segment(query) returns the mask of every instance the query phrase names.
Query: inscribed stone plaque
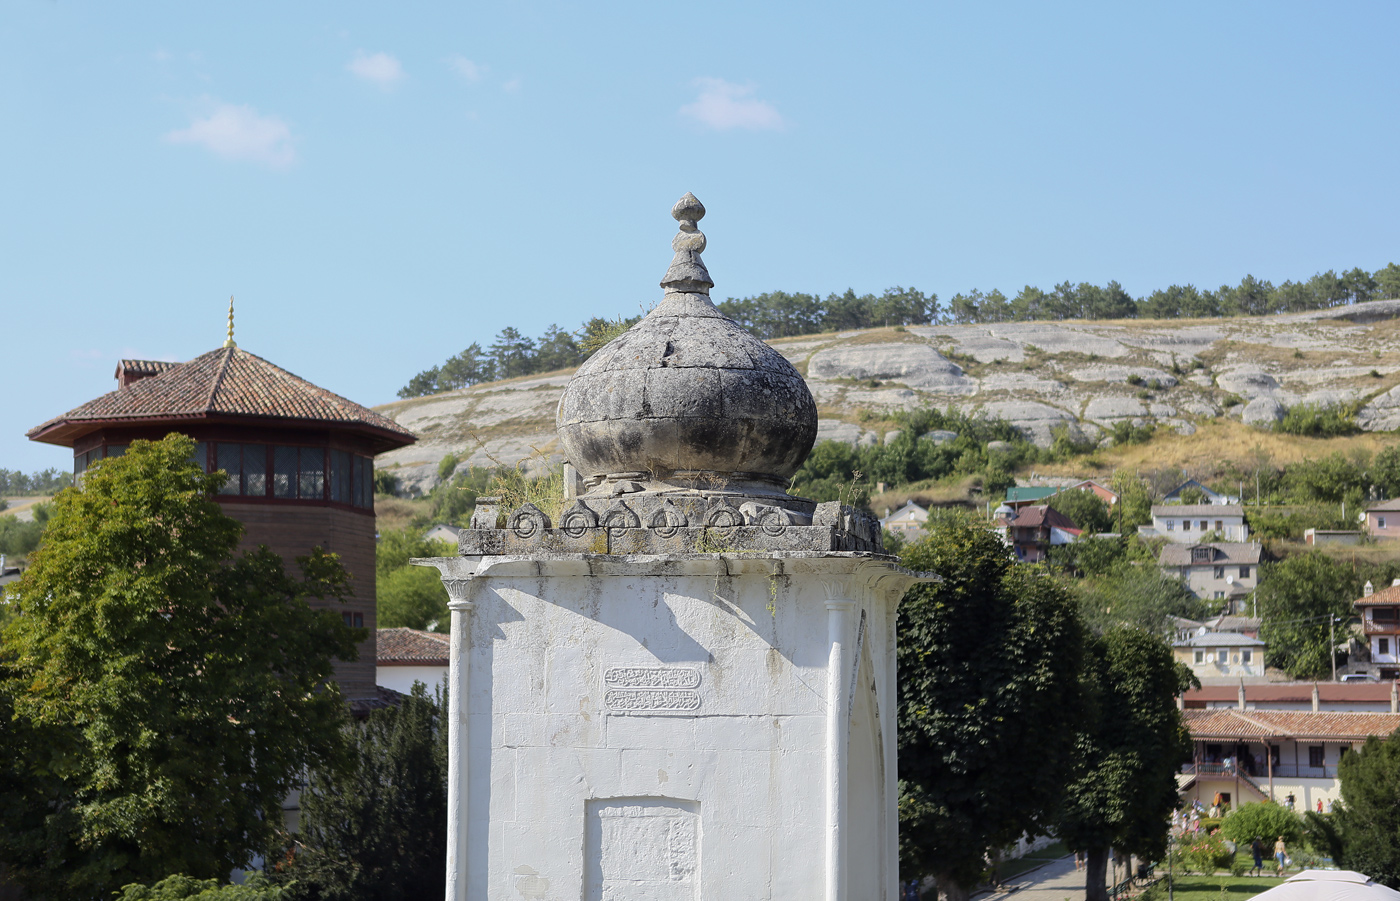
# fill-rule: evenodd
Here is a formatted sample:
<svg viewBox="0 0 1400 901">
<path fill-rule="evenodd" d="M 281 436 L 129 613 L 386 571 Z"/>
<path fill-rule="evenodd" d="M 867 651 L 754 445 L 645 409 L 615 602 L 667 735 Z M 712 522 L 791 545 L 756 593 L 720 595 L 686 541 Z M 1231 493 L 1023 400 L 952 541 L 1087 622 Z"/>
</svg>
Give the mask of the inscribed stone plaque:
<svg viewBox="0 0 1400 901">
<path fill-rule="evenodd" d="M 688 714 L 700 709 L 701 699 L 698 690 L 701 680 L 699 670 L 682 667 L 654 667 L 630 666 L 608 668 L 604 674 L 604 704 L 609 712 L 627 714 Z"/>
<path fill-rule="evenodd" d="M 624 798 L 587 801 L 586 813 L 586 901 L 693 901 L 699 897 L 699 815 L 695 802 L 666 798 Z"/>
</svg>

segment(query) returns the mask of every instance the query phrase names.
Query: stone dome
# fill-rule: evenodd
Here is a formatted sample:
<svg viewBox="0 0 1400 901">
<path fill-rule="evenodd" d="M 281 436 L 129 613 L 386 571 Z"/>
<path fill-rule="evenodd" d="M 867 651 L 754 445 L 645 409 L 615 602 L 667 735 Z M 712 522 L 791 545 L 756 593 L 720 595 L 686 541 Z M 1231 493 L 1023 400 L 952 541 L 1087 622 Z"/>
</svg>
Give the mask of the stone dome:
<svg viewBox="0 0 1400 901">
<path fill-rule="evenodd" d="M 671 210 L 681 227 L 672 244 L 675 256 L 661 285 L 667 290 L 662 300 L 645 318 L 596 352 L 578 370 L 566 388 L 557 411 L 557 431 L 567 458 L 592 492 L 618 481 L 636 481 L 662 491 L 668 486 L 780 494 L 812 448 L 817 432 L 817 407 L 803 378 L 782 355 L 721 314 L 708 297 L 713 283 L 700 257 L 706 238 L 695 226 L 706 210 L 689 192 Z"/>
</svg>

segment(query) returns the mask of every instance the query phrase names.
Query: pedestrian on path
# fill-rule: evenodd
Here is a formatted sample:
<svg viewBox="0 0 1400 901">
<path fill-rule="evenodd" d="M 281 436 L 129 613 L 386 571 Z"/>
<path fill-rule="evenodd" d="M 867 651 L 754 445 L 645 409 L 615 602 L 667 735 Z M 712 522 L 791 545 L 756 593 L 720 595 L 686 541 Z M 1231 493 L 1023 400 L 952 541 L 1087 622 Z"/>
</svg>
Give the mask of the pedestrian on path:
<svg viewBox="0 0 1400 901">
<path fill-rule="evenodd" d="M 1074 853 L 1074 866 L 1076 871 L 1082 870 L 1085 864 L 1085 852 L 1081 850 L 1076 850 Z"/>
<path fill-rule="evenodd" d="M 1250 875 L 1262 876 L 1262 857 L 1264 850 L 1261 837 L 1256 836 L 1251 845 L 1251 850 L 1253 857 L 1254 865 Z"/>
<path fill-rule="evenodd" d="M 1287 855 L 1285 843 L 1283 838 L 1280 834 L 1274 846 L 1274 855 L 1278 865 L 1280 875 L 1285 871 L 1287 864 Z"/>
</svg>

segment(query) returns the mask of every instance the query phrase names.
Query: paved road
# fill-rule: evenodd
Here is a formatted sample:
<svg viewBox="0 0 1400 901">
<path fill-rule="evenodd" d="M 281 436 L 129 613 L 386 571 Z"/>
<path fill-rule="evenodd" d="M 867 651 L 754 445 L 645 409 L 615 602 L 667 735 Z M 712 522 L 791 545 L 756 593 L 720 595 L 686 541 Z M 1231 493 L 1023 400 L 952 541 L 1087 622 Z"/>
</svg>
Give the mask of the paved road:
<svg viewBox="0 0 1400 901">
<path fill-rule="evenodd" d="M 1066 856 L 1030 873 L 1012 879 L 1006 888 L 1015 890 L 1011 895 L 985 894 L 980 896 L 981 901 L 1003 898 L 1011 901 L 1081 901 L 1085 897 L 1086 883 L 1083 872 L 1075 870 L 1072 856 Z"/>
</svg>

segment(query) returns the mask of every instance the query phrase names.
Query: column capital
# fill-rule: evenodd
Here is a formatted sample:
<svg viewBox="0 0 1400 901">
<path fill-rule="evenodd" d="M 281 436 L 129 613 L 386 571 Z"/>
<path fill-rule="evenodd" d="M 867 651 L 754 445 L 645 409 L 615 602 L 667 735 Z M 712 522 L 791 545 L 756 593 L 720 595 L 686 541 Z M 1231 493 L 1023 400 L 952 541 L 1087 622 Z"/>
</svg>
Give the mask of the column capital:
<svg viewBox="0 0 1400 901">
<path fill-rule="evenodd" d="M 450 610 L 472 611 L 476 605 L 471 599 L 473 579 L 442 579 L 442 583 L 449 594 L 449 602 L 448 606 Z"/>
<path fill-rule="evenodd" d="M 857 606 L 857 602 L 851 599 L 833 598 L 828 598 L 825 602 L 825 609 L 846 612 L 852 610 Z"/>
</svg>

